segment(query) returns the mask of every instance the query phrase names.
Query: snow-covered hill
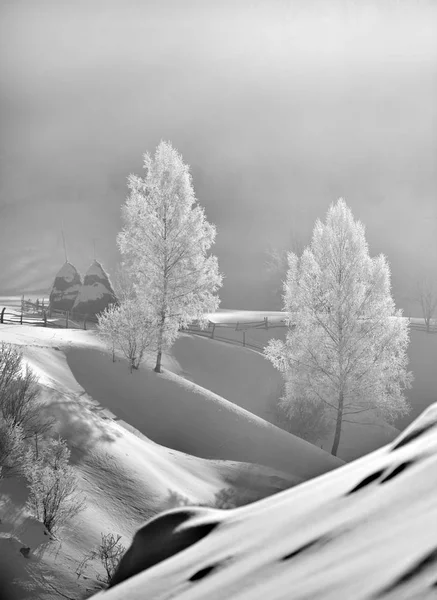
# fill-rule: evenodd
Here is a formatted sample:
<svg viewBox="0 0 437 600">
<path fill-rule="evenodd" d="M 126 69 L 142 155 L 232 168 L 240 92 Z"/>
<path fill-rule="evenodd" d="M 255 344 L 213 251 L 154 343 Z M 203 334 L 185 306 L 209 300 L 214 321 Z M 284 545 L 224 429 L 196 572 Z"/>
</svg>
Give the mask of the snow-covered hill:
<svg viewBox="0 0 437 600">
<path fill-rule="evenodd" d="M 392 444 L 350 464 L 295 488 L 249 506 L 229 511 L 176 510 L 162 514 L 140 530 L 120 566 L 114 587 L 95 597 L 107 600 L 144 600 L 202 600 L 309 600 L 429 600 L 437 598 L 437 403 L 431 407 Z"/>
<path fill-rule="evenodd" d="M 21 589 L 19 598 L 57 598 L 56 593 L 41 592 L 35 578 L 42 574 L 68 597 L 80 597 L 93 588 L 89 579 L 77 578 L 75 571 L 85 554 L 99 542 L 101 533 L 122 534 L 122 544 L 129 545 L 136 529 L 154 515 L 175 504 L 174 494 L 196 504 L 213 502 L 217 493 L 229 488 L 251 500 L 270 495 L 342 465 L 340 460 L 276 428 L 218 396 L 170 371 L 172 361 L 167 357 L 164 365 L 166 372 L 161 375 L 154 373 L 150 363 L 131 375 L 125 361 L 112 362 L 111 354 L 105 351 L 94 331 L 72 330 L 3 325 L 0 329 L 0 340 L 21 346 L 26 360 L 40 378 L 47 414 L 55 417 L 57 430 L 67 442 L 72 452 L 71 459 L 78 478 L 80 491 L 87 496 L 86 509 L 60 533 L 60 542 L 51 542 L 45 550 L 31 555 L 25 563 L 19 551 L 20 534 L 16 527 L 17 518 L 25 518 L 26 487 L 17 480 L 12 487 L 0 482 L 0 571 L 2 560 L 12 572 L 19 566 L 18 580 L 27 586 L 27 596 Z M 99 567 L 95 564 L 87 576 L 91 577 Z M 18 544 L 11 544 L 4 536 L 11 536 Z"/>
</svg>

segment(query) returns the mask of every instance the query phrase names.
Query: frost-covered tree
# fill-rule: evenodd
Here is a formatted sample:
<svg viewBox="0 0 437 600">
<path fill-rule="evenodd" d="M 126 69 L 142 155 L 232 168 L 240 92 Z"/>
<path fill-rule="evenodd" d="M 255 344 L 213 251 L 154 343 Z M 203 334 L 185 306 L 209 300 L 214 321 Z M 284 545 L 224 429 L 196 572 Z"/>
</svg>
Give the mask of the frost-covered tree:
<svg viewBox="0 0 437 600">
<path fill-rule="evenodd" d="M 284 375 L 286 392 L 284 400 L 293 412 L 293 404 L 304 400 L 309 403 L 323 403 L 331 413 L 335 423 L 335 432 L 331 453 L 336 455 L 340 440 L 343 422 L 359 413 L 373 409 L 390 421 L 410 411 L 403 391 L 411 385 L 412 375 L 407 370 L 408 325 L 400 310 L 396 310 L 391 294 L 389 264 L 384 256 L 370 258 L 363 225 L 355 220 L 345 201 L 341 199 L 330 207 L 325 224 L 317 220 L 310 245 L 299 258 L 291 252 L 288 257 L 289 268 L 284 286 L 284 309 L 287 313 L 288 327 L 286 341 L 271 340 L 264 353 Z"/>
<path fill-rule="evenodd" d="M 54 532 L 85 508 L 85 498 L 78 490 L 78 482 L 74 470 L 69 464 L 70 451 L 63 439 L 49 441 L 37 459 L 27 468 L 25 473 L 29 487 L 29 497 L 26 505 L 32 514 L 45 525 L 49 532 Z"/>
<path fill-rule="evenodd" d="M 130 193 L 122 210 L 123 228 L 118 237 L 118 245 L 123 258 L 124 267 L 134 282 L 136 295 L 150 317 L 157 333 L 156 339 L 157 357 L 155 371 L 161 372 L 162 350 L 171 346 L 178 334 L 179 328 L 197 319 L 202 323 L 206 322 L 203 314 L 217 310 L 219 300 L 216 294 L 223 280 L 219 272 L 217 257 L 207 254 L 215 240 L 216 230 L 206 219 L 205 212 L 196 199 L 188 166 L 184 164 L 181 156 L 170 143 L 161 141 L 152 157 L 148 153 L 144 155 L 145 177 L 130 175 L 128 182 Z"/>
<path fill-rule="evenodd" d="M 437 314 L 437 283 L 429 277 L 424 277 L 417 285 L 417 297 L 420 304 L 425 322 L 427 332 L 429 333 L 434 316 Z"/>
<path fill-rule="evenodd" d="M 157 332 L 151 317 L 149 317 L 142 304 L 135 298 L 125 299 L 117 306 L 111 305 L 105 311 L 98 316 L 98 325 L 99 333 L 107 345 L 114 349 L 120 350 L 129 362 L 131 374 L 134 369 L 138 369 L 145 356 L 146 351 L 156 347 L 156 342 Z"/>
<path fill-rule="evenodd" d="M 21 427 L 26 440 L 31 437 L 47 433 L 53 424 L 53 419 L 47 417 L 44 411 L 44 405 L 40 397 L 40 391 L 37 377 L 29 366 L 25 364 L 22 351 L 10 344 L 1 343 L 0 348 L 0 416 L 11 423 L 11 425 Z"/>
<path fill-rule="evenodd" d="M 275 298 L 275 304 L 277 301 L 280 307 L 282 296 L 282 282 L 286 275 L 288 268 L 288 256 L 289 250 L 300 257 L 304 249 L 304 244 L 300 235 L 299 236 L 293 228 L 289 235 L 288 245 L 278 246 L 269 245 L 266 251 L 264 266 L 274 286 L 273 291 Z"/>
<path fill-rule="evenodd" d="M 4 419 L 0 412 L 0 481 L 7 473 L 13 475 L 20 471 L 21 467 L 25 464 L 29 453 L 26 445 L 22 428 L 20 426 L 14 425 L 10 419 Z"/>
</svg>

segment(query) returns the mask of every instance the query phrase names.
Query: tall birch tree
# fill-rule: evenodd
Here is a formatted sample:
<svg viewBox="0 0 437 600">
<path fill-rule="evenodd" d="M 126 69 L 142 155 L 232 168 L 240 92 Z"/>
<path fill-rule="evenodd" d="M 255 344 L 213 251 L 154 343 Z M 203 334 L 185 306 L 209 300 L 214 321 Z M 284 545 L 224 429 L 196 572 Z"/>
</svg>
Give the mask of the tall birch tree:
<svg viewBox="0 0 437 600">
<path fill-rule="evenodd" d="M 215 311 L 219 304 L 217 292 L 223 281 L 219 272 L 217 258 L 208 253 L 216 238 L 216 227 L 207 221 L 204 210 L 196 200 L 189 168 L 183 161 L 182 157 L 169 142 L 160 141 L 153 157 L 147 152 L 144 156 L 145 177 L 130 175 L 128 181 L 129 195 L 122 209 L 123 228 L 116 239 L 123 258 L 123 264 L 134 284 L 136 296 L 156 331 L 156 372 L 161 373 L 162 352 L 174 342 L 180 328 L 195 320 L 205 324 L 205 313 Z"/>
<path fill-rule="evenodd" d="M 331 453 L 336 456 L 340 441 L 343 422 L 360 413 L 374 409 L 389 422 L 410 411 L 403 391 L 411 386 L 412 376 L 407 370 L 409 334 L 407 322 L 396 308 L 391 293 L 389 264 L 384 256 L 370 257 L 363 224 L 355 220 L 345 201 L 341 199 L 330 207 L 325 223 L 316 221 L 311 242 L 300 258 L 291 252 L 288 256 L 288 271 L 284 287 L 284 309 L 287 314 L 288 329 L 285 342 L 273 339 L 265 349 L 265 356 L 283 373 L 285 380 L 285 394 L 282 400 L 292 415 L 293 407 L 303 400 L 309 403 L 322 403 L 335 421 L 335 430 Z"/>
</svg>

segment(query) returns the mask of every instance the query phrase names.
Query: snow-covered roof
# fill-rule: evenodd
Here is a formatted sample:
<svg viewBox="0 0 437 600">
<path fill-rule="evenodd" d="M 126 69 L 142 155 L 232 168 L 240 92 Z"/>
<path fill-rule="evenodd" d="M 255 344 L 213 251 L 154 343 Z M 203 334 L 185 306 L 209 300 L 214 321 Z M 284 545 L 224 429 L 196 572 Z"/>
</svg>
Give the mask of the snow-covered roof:
<svg viewBox="0 0 437 600">
<path fill-rule="evenodd" d="M 78 276 L 80 277 L 78 272 L 76 268 L 68 261 L 64 263 L 64 264 L 61 268 L 56 275 L 55 279 L 57 278 L 61 278 L 68 282 L 73 282 Z"/>
<path fill-rule="evenodd" d="M 94 260 L 86 272 L 83 283 L 76 298 L 73 308 L 78 314 L 96 315 L 104 310 L 109 305 L 117 301 L 108 276 L 100 263 Z"/>
<path fill-rule="evenodd" d="M 95 275 L 99 277 L 107 279 L 106 278 L 108 277 L 102 266 L 98 261 L 94 260 L 93 262 L 88 269 L 86 273 L 86 277 L 88 275 Z"/>
</svg>

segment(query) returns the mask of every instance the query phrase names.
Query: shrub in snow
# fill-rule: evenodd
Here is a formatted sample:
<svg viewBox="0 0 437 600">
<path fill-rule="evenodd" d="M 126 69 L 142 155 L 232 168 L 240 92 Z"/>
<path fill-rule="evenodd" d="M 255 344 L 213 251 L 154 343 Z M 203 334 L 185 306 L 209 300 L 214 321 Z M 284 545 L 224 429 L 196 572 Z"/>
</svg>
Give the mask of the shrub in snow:
<svg viewBox="0 0 437 600">
<path fill-rule="evenodd" d="M 165 503 L 165 510 L 167 510 L 184 506 L 196 506 L 223 509 L 227 510 L 242 506 L 264 497 L 263 495 L 248 491 L 246 493 L 238 491 L 230 487 L 228 488 L 223 488 L 216 493 L 212 501 L 205 503 L 201 503 L 193 501 L 181 494 L 172 490 L 170 491 Z"/>
<path fill-rule="evenodd" d="M 408 325 L 395 305 L 390 291 L 390 270 L 385 256 L 370 258 L 363 225 L 354 221 L 352 213 L 341 198 L 328 212 L 326 223 L 316 222 L 311 243 L 300 258 L 291 252 L 288 258 L 289 268 L 284 286 L 284 300 L 289 326 L 285 342 L 271 340 L 264 353 L 284 375 L 286 388 L 284 403 L 288 403 L 288 415 L 294 415 L 301 401 L 315 405 L 322 402 L 336 425 L 331 453 L 336 455 L 340 440 L 343 421 L 351 419 L 354 415 L 373 409 L 389 421 L 410 411 L 403 391 L 411 385 L 412 375 L 407 371 Z"/>
<path fill-rule="evenodd" d="M 100 335 L 107 346 L 113 350 L 117 349 L 120 350 L 129 362 L 131 373 L 133 369 L 138 369 L 145 356 L 146 351 L 156 348 L 156 327 L 142 305 L 135 300 L 127 300 L 116 306 L 112 305 L 98 316 L 98 328 Z"/>
<path fill-rule="evenodd" d="M 2 343 L 0 347 L 0 415 L 12 425 L 21 427 L 25 439 L 45 433 L 51 428 L 52 421 L 44 416 L 40 399 L 40 391 L 38 385 L 38 379 L 29 367 L 24 362 L 22 352 L 11 345 Z"/>
<path fill-rule="evenodd" d="M 225 509 L 232 509 L 243 504 L 242 499 L 236 491 L 232 488 L 224 488 L 218 491 L 215 495 L 214 500 L 209 506 L 214 508 Z"/>
<path fill-rule="evenodd" d="M 329 414 L 326 407 L 323 403 L 310 403 L 300 397 L 294 400 L 291 407 L 289 400 L 285 394 L 285 385 L 281 385 L 281 389 L 282 395 L 274 398 L 272 407 L 275 420 L 275 425 L 311 443 L 316 444 L 322 441 L 331 433 L 333 424 L 332 419 Z"/>
<path fill-rule="evenodd" d="M 4 419 L 0 414 L 0 478 L 10 475 L 20 474 L 30 459 L 29 451 L 24 439 L 23 429 L 19 426 L 15 426 L 9 419 Z"/>
<path fill-rule="evenodd" d="M 217 259 L 208 252 L 215 240 L 216 230 L 206 219 L 204 209 L 197 203 L 188 166 L 184 164 L 182 158 L 169 142 L 160 142 L 153 158 L 148 154 L 144 154 L 144 168 L 146 173 L 144 178 L 131 175 L 128 183 L 130 194 L 122 210 L 123 229 L 118 236 L 118 245 L 123 258 L 124 267 L 133 281 L 137 297 L 143 306 L 156 330 L 156 349 L 157 355 L 155 371 L 161 372 L 162 351 L 174 342 L 180 328 L 197 319 L 200 323 L 205 324 L 205 313 L 215 311 L 219 303 L 216 293 L 222 283 L 222 277 L 219 273 Z"/>
<path fill-rule="evenodd" d="M 117 569 L 118 565 L 126 550 L 125 546 L 120 543 L 121 536 L 110 533 L 106 534 L 101 533 L 101 541 L 98 547 L 87 554 L 81 562 L 76 570 L 78 577 L 83 573 L 89 562 L 97 560 L 102 564 L 104 571 L 103 579 L 99 573 L 96 579 L 108 585 Z"/>
<path fill-rule="evenodd" d="M 77 480 L 73 468 L 67 464 L 71 454 L 64 440 L 58 439 L 49 442 L 32 465 L 26 469 L 25 474 L 29 484 L 30 492 L 27 507 L 35 517 L 43 523 L 49 532 L 54 532 L 85 508 L 85 499 L 77 490 Z"/>
</svg>

